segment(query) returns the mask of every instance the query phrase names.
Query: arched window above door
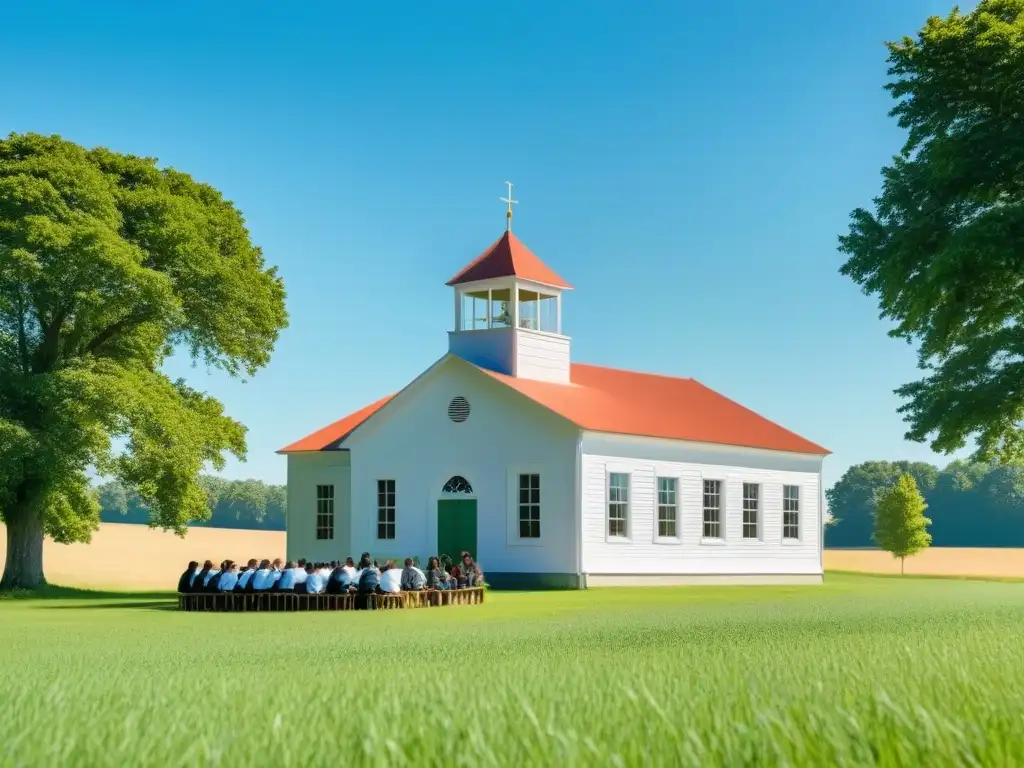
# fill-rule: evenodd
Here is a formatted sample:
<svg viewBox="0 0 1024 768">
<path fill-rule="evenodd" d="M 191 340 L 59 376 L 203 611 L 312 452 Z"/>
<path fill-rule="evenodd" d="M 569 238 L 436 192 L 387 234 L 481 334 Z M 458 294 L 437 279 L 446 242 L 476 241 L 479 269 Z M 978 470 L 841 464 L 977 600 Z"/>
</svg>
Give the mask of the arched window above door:
<svg viewBox="0 0 1024 768">
<path fill-rule="evenodd" d="M 441 492 L 447 494 L 459 494 L 472 495 L 474 492 L 470 483 L 463 476 L 452 476 L 445 484 Z"/>
</svg>

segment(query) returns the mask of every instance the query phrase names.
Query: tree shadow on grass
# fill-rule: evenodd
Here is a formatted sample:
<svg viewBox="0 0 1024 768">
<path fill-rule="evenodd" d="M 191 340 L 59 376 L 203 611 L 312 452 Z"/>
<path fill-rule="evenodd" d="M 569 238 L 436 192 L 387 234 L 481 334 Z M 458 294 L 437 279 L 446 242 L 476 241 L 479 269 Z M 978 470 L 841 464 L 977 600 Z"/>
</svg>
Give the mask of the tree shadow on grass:
<svg viewBox="0 0 1024 768">
<path fill-rule="evenodd" d="M 19 590 L 0 592 L 0 601 L 27 601 L 72 600 L 84 603 L 91 601 L 109 601 L 113 600 L 126 601 L 172 601 L 176 594 L 172 591 L 117 591 L 86 589 L 53 585 L 46 585 L 36 590 Z M 65 607 L 85 607 L 84 605 L 64 606 Z M 132 602 L 132 606 L 140 606 L 140 603 Z M 130 604 L 125 602 L 124 607 Z"/>
<path fill-rule="evenodd" d="M 117 601 L 98 601 L 94 602 L 82 601 L 77 601 L 73 603 L 41 603 L 38 607 L 46 609 L 69 610 L 104 610 L 115 609 L 119 610 L 130 609 L 138 609 L 152 611 L 178 611 L 177 602 L 170 600 L 148 600 L 137 599 L 128 601 L 121 600 Z"/>
</svg>

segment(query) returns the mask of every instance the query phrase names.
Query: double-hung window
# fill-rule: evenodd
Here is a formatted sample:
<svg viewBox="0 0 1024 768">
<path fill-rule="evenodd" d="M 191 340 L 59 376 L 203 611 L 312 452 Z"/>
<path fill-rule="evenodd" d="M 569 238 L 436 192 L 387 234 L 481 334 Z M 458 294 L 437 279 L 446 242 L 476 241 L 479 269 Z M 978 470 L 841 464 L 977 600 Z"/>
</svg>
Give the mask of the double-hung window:
<svg viewBox="0 0 1024 768">
<path fill-rule="evenodd" d="M 800 487 L 793 485 L 783 485 L 783 504 L 782 508 L 783 520 L 782 539 L 787 540 L 798 540 L 800 536 Z"/>
<path fill-rule="evenodd" d="M 523 539 L 539 539 L 541 535 L 540 518 L 540 485 L 539 474 L 535 473 L 519 474 L 518 522 L 519 528 L 519 537 Z"/>
<path fill-rule="evenodd" d="M 392 479 L 377 480 L 377 540 L 394 540 L 396 536 L 396 481 Z"/>
<path fill-rule="evenodd" d="M 317 496 L 316 519 L 316 540 L 332 540 L 334 536 L 335 500 L 334 485 L 316 485 Z"/>
<path fill-rule="evenodd" d="M 742 522 L 742 539 L 758 539 L 760 535 L 760 486 L 755 483 L 743 483 L 742 511 L 743 515 Z"/>
<path fill-rule="evenodd" d="M 677 508 L 677 478 L 671 477 L 657 477 L 657 534 L 658 538 L 676 539 L 678 535 Z"/>
<path fill-rule="evenodd" d="M 703 482 L 703 524 L 702 537 L 708 539 L 724 539 L 722 499 L 722 480 L 706 479 Z"/>
<path fill-rule="evenodd" d="M 630 477 L 629 473 L 613 472 L 609 474 L 607 504 L 607 533 L 610 538 L 628 538 L 629 497 L 630 489 Z"/>
</svg>

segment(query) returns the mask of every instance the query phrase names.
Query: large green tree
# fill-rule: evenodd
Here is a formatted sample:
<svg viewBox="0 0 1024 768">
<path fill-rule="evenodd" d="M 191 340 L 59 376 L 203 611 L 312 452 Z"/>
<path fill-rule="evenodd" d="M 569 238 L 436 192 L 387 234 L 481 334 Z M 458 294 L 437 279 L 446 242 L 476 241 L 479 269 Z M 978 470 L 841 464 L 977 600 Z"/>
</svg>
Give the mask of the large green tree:
<svg viewBox="0 0 1024 768">
<path fill-rule="evenodd" d="M 61 542 L 87 541 L 99 522 L 99 502 L 85 475 L 89 468 L 119 480 L 145 501 L 155 525 L 182 533 L 188 521 L 209 517 L 208 495 L 197 478 L 205 466 L 221 467 L 226 453 L 245 456 L 245 427 L 228 417 L 218 401 L 161 372 L 163 363 L 176 350 L 235 376 L 252 375 L 266 363 L 287 320 L 283 282 L 252 243 L 242 215 L 217 190 L 175 170 L 158 167 L 157 160 L 80 147 L 57 136 L 11 135 L 0 143 L 0 511 L 7 530 L 6 563 L 0 588 L 35 588 L 44 582 L 42 551 L 44 533 Z"/>
<path fill-rule="evenodd" d="M 840 238 L 840 250 L 849 257 L 841 271 L 878 298 L 882 316 L 896 322 L 891 334 L 919 344 L 919 363 L 925 378 L 899 388 L 910 439 L 929 443 L 938 452 L 952 452 L 976 438 L 981 458 L 1024 458 L 1024 101 L 1024 0 L 982 0 L 973 12 L 930 19 L 916 37 L 888 44 L 891 81 L 886 87 L 897 102 L 891 113 L 909 134 L 902 150 L 883 171 L 883 187 L 872 212 L 859 208 L 852 213 L 848 234 Z"/>
</svg>

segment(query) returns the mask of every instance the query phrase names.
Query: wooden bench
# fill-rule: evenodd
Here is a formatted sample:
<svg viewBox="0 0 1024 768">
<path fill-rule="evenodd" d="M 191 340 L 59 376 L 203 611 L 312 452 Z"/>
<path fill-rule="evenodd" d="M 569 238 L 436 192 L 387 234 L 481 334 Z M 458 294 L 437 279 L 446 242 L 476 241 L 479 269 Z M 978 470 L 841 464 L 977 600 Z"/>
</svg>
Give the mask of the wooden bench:
<svg viewBox="0 0 1024 768">
<path fill-rule="evenodd" d="M 331 611 L 352 610 L 356 608 L 357 595 L 353 593 L 337 594 L 298 594 L 291 592 L 260 591 L 249 593 L 178 593 L 178 610 L 195 612 L 300 611 Z M 479 604 L 484 602 L 485 589 L 480 587 L 449 590 L 428 590 L 393 593 L 372 594 L 363 596 L 372 608 L 381 610 Z"/>
<path fill-rule="evenodd" d="M 417 591 L 410 591 L 401 593 L 405 600 L 405 608 L 421 608 L 431 606 L 435 590 L 419 590 Z"/>
<path fill-rule="evenodd" d="M 369 596 L 371 607 L 378 610 L 382 610 L 401 609 L 407 607 L 406 602 L 406 598 L 404 593 L 377 593 Z"/>
</svg>

